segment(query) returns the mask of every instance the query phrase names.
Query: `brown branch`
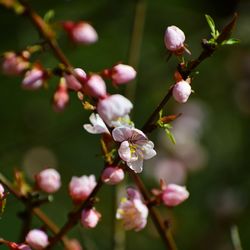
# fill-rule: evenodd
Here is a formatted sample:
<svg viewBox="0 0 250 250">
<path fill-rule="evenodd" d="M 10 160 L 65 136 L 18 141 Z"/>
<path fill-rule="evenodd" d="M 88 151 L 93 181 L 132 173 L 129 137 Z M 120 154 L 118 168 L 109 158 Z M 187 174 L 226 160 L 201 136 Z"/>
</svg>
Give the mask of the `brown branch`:
<svg viewBox="0 0 250 250">
<path fill-rule="evenodd" d="M 37 13 L 30 8 L 24 0 L 19 0 L 25 8 L 25 13 L 29 18 L 50 46 L 54 54 L 63 65 L 82 83 L 82 79 L 80 79 L 75 73 L 70 63 L 58 45 L 53 32 L 50 28 Z M 90 195 L 87 200 L 80 205 L 77 210 L 69 214 L 68 220 L 59 232 L 58 229 L 51 221 L 44 219 L 45 215 L 41 216 L 41 209 L 36 215 L 43 219 L 43 222 L 55 233 L 55 237 L 52 238 L 50 246 L 47 248 L 50 249 L 54 245 L 61 239 L 65 239 L 64 236 L 78 221 L 81 215 L 81 211 L 91 203 L 102 185 L 101 179 L 99 179 L 97 185 Z M 176 247 L 170 232 L 164 225 L 160 217 L 153 207 L 149 206 L 149 210 L 156 228 L 161 236 L 167 247 L 171 250 L 175 250 Z M 216 48 L 209 46 L 203 46 L 203 50 L 200 56 L 195 60 L 190 63 L 187 68 L 183 69 L 179 66 L 179 71 L 185 80 L 195 68 L 204 60 L 213 54 Z M 166 104 L 172 96 L 172 87 L 171 87 L 161 102 L 156 108 L 143 127 L 143 130 L 146 134 L 152 130 L 152 125 L 155 121 L 157 117 L 159 112 Z M 130 172 L 135 182 L 142 194 L 146 202 L 150 200 L 150 198 L 145 187 L 143 183 L 138 175 L 131 171 Z M 230 24 L 228 29 L 223 29 L 222 33 L 219 38 L 223 37 L 223 32 L 228 34 L 230 30 Z M 236 19 L 231 22 L 231 27 L 233 27 Z M 224 34 L 225 38 L 227 36 Z"/>
<path fill-rule="evenodd" d="M 57 234 L 60 230 L 56 224 L 39 208 L 32 208 L 31 211 L 41 222 L 45 224 L 50 231 L 54 234 Z M 9 192 L 13 194 L 16 198 L 24 203 L 25 206 L 28 198 L 19 192 L 13 185 L 4 175 L 0 173 L 0 183 L 1 183 L 7 188 Z M 66 248 L 68 245 L 69 240 L 68 239 L 65 235 L 64 237 L 62 237 L 63 244 L 64 244 Z"/>
</svg>

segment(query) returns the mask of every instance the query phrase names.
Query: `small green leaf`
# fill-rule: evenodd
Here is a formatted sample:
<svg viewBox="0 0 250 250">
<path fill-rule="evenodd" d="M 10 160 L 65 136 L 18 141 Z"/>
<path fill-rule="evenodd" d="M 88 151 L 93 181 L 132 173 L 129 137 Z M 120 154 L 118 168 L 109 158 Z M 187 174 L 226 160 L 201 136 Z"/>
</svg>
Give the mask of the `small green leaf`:
<svg viewBox="0 0 250 250">
<path fill-rule="evenodd" d="M 229 39 L 222 42 L 222 45 L 230 45 L 237 44 L 241 41 L 240 40 L 232 38 Z"/>
<path fill-rule="evenodd" d="M 53 19 L 55 15 L 55 11 L 51 9 L 49 10 L 45 13 L 44 18 L 43 18 L 46 23 L 50 23 L 52 19 Z"/>
<path fill-rule="evenodd" d="M 176 144 L 176 141 L 173 134 L 172 134 L 170 130 L 166 128 L 165 130 L 166 134 L 173 144 Z"/>
<path fill-rule="evenodd" d="M 6 198 L 2 198 L 4 199 L 0 200 L 0 218 L 4 212 L 6 206 L 7 200 Z"/>
<path fill-rule="evenodd" d="M 215 38 L 216 37 L 216 33 L 217 33 L 215 28 L 215 24 L 212 18 L 210 18 L 212 17 L 206 14 L 205 16 L 208 24 L 212 32 L 211 35 Z"/>
</svg>

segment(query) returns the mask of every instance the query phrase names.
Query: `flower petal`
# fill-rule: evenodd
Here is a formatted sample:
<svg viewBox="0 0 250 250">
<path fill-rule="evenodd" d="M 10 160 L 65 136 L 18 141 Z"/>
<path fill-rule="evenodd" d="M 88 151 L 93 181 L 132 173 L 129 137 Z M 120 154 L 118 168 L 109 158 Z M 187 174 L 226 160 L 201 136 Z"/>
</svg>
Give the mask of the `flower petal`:
<svg viewBox="0 0 250 250">
<path fill-rule="evenodd" d="M 139 159 L 137 161 L 129 162 L 127 162 L 128 167 L 134 171 L 136 173 L 141 173 L 143 169 L 143 160 Z"/>
<path fill-rule="evenodd" d="M 132 134 L 132 129 L 128 127 L 120 126 L 122 127 L 118 127 L 114 129 L 113 128 L 112 135 L 115 141 L 120 142 L 122 142 L 130 138 Z"/>
<path fill-rule="evenodd" d="M 143 145 L 143 157 L 145 160 L 150 159 L 156 155 L 156 151 L 153 149 L 154 145 L 152 141 L 149 141 Z"/>
<path fill-rule="evenodd" d="M 131 160 L 131 151 L 129 146 L 129 142 L 127 141 L 123 141 L 125 142 L 122 142 L 118 150 L 119 155 L 122 159 L 122 160 L 126 161 L 126 162 Z"/>
</svg>

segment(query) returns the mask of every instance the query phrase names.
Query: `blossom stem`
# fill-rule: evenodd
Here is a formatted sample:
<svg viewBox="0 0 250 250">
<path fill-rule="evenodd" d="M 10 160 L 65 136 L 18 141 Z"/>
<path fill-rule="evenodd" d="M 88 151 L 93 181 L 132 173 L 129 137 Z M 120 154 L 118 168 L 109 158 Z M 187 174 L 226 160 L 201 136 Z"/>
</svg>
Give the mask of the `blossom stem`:
<svg viewBox="0 0 250 250">
<path fill-rule="evenodd" d="M 229 38 L 237 20 L 237 14 L 235 14 L 232 19 L 222 30 L 222 31 L 216 41 L 218 44 L 217 46 L 210 44 L 207 43 L 206 40 L 202 42 L 203 48 L 202 52 L 201 53 L 198 57 L 198 58 L 189 62 L 186 67 L 183 68 L 182 64 L 177 64 L 177 69 L 181 75 L 184 80 L 186 80 L 190 75 L 203 61 L 209 57 L 217 50 L 224 40 Z M 142 128 L 142 132 L 148 133 L 152 131 L 155 127 L 154 124 L 159 114 L 160 110 L 164 108 L 164 107 L 168 102 L 171 99 L 172 95 L 173 85 L 172 85 L 160 103 L 155 109 L 150 116 Z"/>
</svg>

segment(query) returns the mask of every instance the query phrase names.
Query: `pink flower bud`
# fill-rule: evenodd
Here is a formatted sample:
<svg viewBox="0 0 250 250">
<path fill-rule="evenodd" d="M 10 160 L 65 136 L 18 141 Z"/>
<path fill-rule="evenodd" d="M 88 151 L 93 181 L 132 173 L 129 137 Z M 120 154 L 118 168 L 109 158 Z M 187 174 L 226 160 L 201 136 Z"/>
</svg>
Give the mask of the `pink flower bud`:
<svg viewBox="0 0 250 250">
<path fill-rule="evenodd" d="M 134 79 L 135 78 L 137 73 L 136 72 L 133 67 L 132 67 L 128 65 L 120 64 L 116 64 L 111 70 L 111 77 L 114 83 L 117 84 L 121 84 L 126 83 Z"/>
<path fill-rule="evenodd" d="M 98 98 L 105 98 L 107 94 L 106 89 L 106 85 L 104 81 L 99 75 L 95 74 L 88 76 L 87 78 L 84 86 L 84 90 L 87 95 L 100 99 Z"/>
<path fill-rule="evenodd" d="M 70 75 L 65 73 L 64 75 L 65 81 L 66 79 L 67 86 L 68 88 L 74 90 L 74 91 L 78 91 L 82 88 L 82 84 L 74 77 L 76 76 Z M 80 68 L 77 68 L 75 69 L 74 70 L 79 77 L 80 78 L 82 78 L 84 82 L 86 75 L 85 71 Z"/>
<path fill-rule="evenodd" d="M 85 209 L 82 211 L 81 218 L 81 222 L 84 227 L 88 228 L 92 228 L 96 227 L 96 226 L 99 221 L 101 217 L 101 214 L 98 212 L 93 208 L 91 209 Z"/>
<path fill-rule="evenodd" d="M 72 178 L 69 185 L 69 193 L 74 202 L 78 203 L 83 201 L 86 200 L 95 187 L 96 185 L 96 180 L 94 175 L 89 175 L 91 176 L 73 177 Z"/>
<path fill-rule="evenodd" d="M 49 168 L 42 171 L 38 174 L 36 176 L 36 183 L 39 188 L 40 189 L 45 192 L 49 193 L 53 193 L 57 191 L 60 188 L 61 184 L 61 180 L 60 175 L 55 169 Z"/>
<path fill-rule="evenodd" d="M 30 230 L 26 237 L 26 243 L 36 250 L 42 250 L 48 246 L 49 244 L 48 237 L 46 233 L 41 230 L 37 229 Z"/>
<path fill-rule="evenodd" d="M 0 199 L 3 198 L 4 194 L 4 186 L 3 188 L 2 184 L 0 184 Z"/>
<path fill-rule="evenodd" d="M 184 47 L 185 35 L 182 30 L 175 26 L 169 26 L 166 30 L 164 39 L 166 48 L 172 52 L 178 52 L 178 50 L 182 50 Z"/>
<path fill-rule="evenodd" d="M 3 61 L 2 64 L 2 70 L 4 74 L 9 75 L 20 75 L 24 70 L 28 69 L 29 65 L 28 58 L 29 58 L 29 54 L 28 53 L 24 53 L 24 55 L 20 55 L 20 56 L 13 52 L 6 52 L 4 55 Z"/>
<path fill-rule="evenodd" d="M 18 244 L 14 242 L 10 242 L 9 241 L 8 246 L 11 250 L 32 250 L 28 245 L 24 244 Z"/>
<path fill-rule="evenodd" d="M 80 242 L 76 239 L 70 239 L 67 243 L 67 248 L 64 250 L 82 250 L 82 248 Z"/>
<path fill-rule="evenodd" d="M 173 96 L 176 101 L 180 103 L 186 103 L 192 91 L 191 87 L 189 83 L 183 80 L 176 83 L 173 88 Z"/>
<path fill-rule="evenodd" d="M 112 185 L 116 184 L 120 182 L 124 179 L 124 172 L 121 168 L 117 167 L 110 166 L 110 167 L 105 168 L 102 174 L 102 181 L 107 184 Z"/>
<path fill-rule="evenodd" d="M 189 193 L 186 189 L 185 187 L 174 184 L 170 184 L 165 187 L 164 188 L 162 192 L 162 199 L 163 203 L 167 206 L 176 206 L 180 204 L 184 201 L 189 197 Z"/>
<path fill-rule="evenodd" d="M 133 105 L 128 99 L 121 95 L 117 94 L 106 97 L 107 98 L 99 100 L 97 106 L 97 111 L 100 116 L 105 122 L 108 126 L 112 127 L 113 126 L 113 122 L 118 120 L 118 119 L 128 115 L 133 107 Z"/>
<path fill-rule="evenodd" d="M 94 43 L 98 40 L 98 36 L 97 33 L 93 27 L 88 23 L 82 21 L 80 22 L 75 23 L 70 21 L 66 21 L 68 22 L 64 22 L 63 26 L 66 31 L 73 42 L 81 44 L 90 44 Z"/>
<path fill-rule="evenodd" d="M 55 93 L 54 92 L 53 101 L 53 106 L 55 111 L 59 112 L 64 110 L 64 109 L 67 105 L 69 101 L 69 96 L 66 83 L 64 78 L 61 78 L 61 80 Z"/>
<path fill-rule="evenodd" d="M 36 66 L 31 69 L 32 70 L 27 71 L 24 78 L 22 82 L 22 86 L 24 89 L 35 90 L 41 88 L 44 83 L 44 81 L 46 77 L 46 72 L 42 69 L 39 67 Z"/>
</svg>

